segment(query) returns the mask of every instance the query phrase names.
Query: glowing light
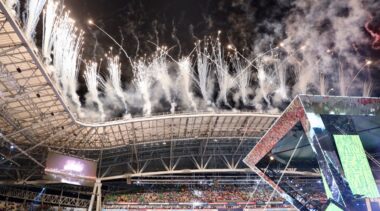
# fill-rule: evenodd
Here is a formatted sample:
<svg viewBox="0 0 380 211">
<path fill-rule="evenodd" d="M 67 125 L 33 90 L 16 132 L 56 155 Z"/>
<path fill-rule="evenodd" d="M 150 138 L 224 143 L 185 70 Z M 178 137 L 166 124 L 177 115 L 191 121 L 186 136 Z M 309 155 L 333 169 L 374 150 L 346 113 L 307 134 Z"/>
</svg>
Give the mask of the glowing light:
<svg viewBox="0 0 380 211">
<path fill-rule="evenodd" d="M 270 156 L 270 160 L 274 160 L 274 157 L 272 156 Z"/>
<path fill-rule="evenodd" d="M 72 160 L 68 160 L 64 166 L 64 170 L 68 171 L 81 172 L 83 171 L 84 167 L 85 166 L 81 163 L 77 161 Z"/>
<path fill-rule="evenodd" d="M 25 32 L 29 39 L 33 39 L 35 35 L 35 29 L 38 23 L 40 15 L 41 14 L 43 9 L 46 2 L 46 0 L 29 0 L 27 4 L 26 3 L 27 14 L 26 12 L 27 16 L 25 27 Z"/>
<path fill-rule="evenodd" d="M 202 203 L 200 202 L 194 202 L 192 203 L 193 207 L 194 207 L 202 205 Z"/>
<path fill-rule="evenodd" d="M 372 61 L 370 60 L 366 60 L 366 63 L 364 63 L 368 66 L 372 64 Z"/>
<path fill-rule="evenodd" d="M 93 25 L 94 23 L 92 19 L 89 19 L 88 22 L 89 25 Z"/>
</svg>

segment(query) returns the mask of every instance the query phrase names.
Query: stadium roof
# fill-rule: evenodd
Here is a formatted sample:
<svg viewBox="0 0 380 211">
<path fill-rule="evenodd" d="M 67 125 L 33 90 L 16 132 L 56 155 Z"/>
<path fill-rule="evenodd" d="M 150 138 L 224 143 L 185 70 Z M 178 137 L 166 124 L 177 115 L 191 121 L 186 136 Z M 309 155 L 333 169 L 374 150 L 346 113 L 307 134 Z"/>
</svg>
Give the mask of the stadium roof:
<svg viewBox="0 0 380 211">
<path fill-rule="evenodd" d="M 0 69 L 0 136 L 2 140 L 0 154 L 0 168 L 6 170 L 0 174 L 0 179 L 8 179 L 25 181 L 35 178 L 40 178 L 43 171 L 47 150 L 54 150 L 89 158 L 99 160 L 99 176 L 131 175 L 136 175 L 148 171 L 165 171 L 174 173 L 178 169 L 191 169 L 206 172 L 207 166 L 231 172 L 241 167 L 240 172 L 247 168 L 240 162 L 257 141 L 273 123 L 279 115 L 273 114 L 229 111 L 163 114 L 147 117 L 137 117 L 105 122 L 84 122 L 77 118 L 64 101 L 59 89 L 57 89 L 52 72 L 42 61 L 37 47 L 25 37 L 20 24 L 5 7 L 0 1 Z"/>
<path fill-rule="evenodd" d="M 24 35 L 19 25 L 4 8 L 0 8 L 5 12 L 0 15 L 1 28 L 0 39 L 0 77 L 0 97 L 1 101 L 0 116 L 0 125 L 2 135 L 9 141 L 17 145 L 21 144 L 44 145 L 55 148 L 88 149 L 100 149 L 159 141 L 204 138 L 212 138 L 261 137 L 279 115 L 253 113 L 249 112 L 231 112 L 176 114 L 165 114 L 157 116 L 128 119 L 94 123 L 81 122 L 64 102 L 62 95 L 55 85 L 51 71 L 41 62 L 38 50 Z"/>
</svg>

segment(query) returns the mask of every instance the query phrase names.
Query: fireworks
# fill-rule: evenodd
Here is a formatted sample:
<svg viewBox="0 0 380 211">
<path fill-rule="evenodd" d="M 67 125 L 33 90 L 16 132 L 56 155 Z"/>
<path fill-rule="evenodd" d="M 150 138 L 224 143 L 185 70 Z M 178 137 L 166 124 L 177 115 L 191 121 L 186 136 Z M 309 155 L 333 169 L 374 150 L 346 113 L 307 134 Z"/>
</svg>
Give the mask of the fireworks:
<svg viewBox="0 0 380 211">
<path fill-rule="evenodd" d="M 86 63 L 86 70 L 84 73 L 84 79 L 85 79 L 88 90 L 87 100 L 95 102 L 97 104 L 98 110 L 100 113 L 100 117 L 101 121 L 104 121 L 105 117 L 103 106 L 103 103 L 100 101 L 99 96 L 98 87 L 100 87 L 104 88 L 104 82 L 101 77 L 97 74 L 97 68 L 98 64 L 96 62 L 90 61 Z"/>
<path fill-rule="evenodd" d="M 207 45 L 205 46 L 203 50 L 202 49 L 200 41 L 196 47 L 196 55 L 197 55 L 196 59 L 198 70 L 198 85 L 204 101 L 209 105 L 211 104 L 210 95 L 210 91 L 211 89 L 210 84 L 211 82 L 209 80 L 211 72 L 210 67 L 210 63 L 207 50 Z"/>
<path fill-rule="evenodd" d="M 114 56 L 116 57 L 109 57 L 107 61 L 108 63 L 107 70 L 108 68 L 109 73 L 109 77 L 107 81 L 109 83 L 107 83 L 109 90 L 109 94 L 113 93 L 120 99 L 125 110 L 125 113 L 128 113 L 128 109 L 124 95 L 121 84 L 121 65 L 119 61 L 119 56 Z"/>
<path fill-rule="evenodd" d="M 56 23 L 57 15 L 58 4 L 52 0 L 48 0 L 45 11 L 44 10 L 43 22 L 44 26 L 43 27 L 43 33 L 42 54 L 46 64 L 50 64 L 51 60 L 51 56 L 52 46 L 53 45 L 52 41 L 52 36 L 55 23 Z"/>
<path fill-rule="evenodd" d="M 135 71 L 134 70 L 135 74 L 134 82 L 138 90 L 141 94 L 144 102 L 143 109 L 143 111 L 144 115 L 149 116 L 151 115 L 152 108 L 152 104 L 150 98 L 150 91 L 153 84 L 153 74 L 150 72 L 153 71 L 153 67 L 149 64 L 146 64 L 146 62 L 139 60 L 135 66 L 134 65 Z"/>
<path fill-rule="evenodd" d="M 46 2 L 46 0 L 28 0 L 27 3 L 26 7 L 27 13 L 28 14 L 26 20 L 23 21 L 27 24 L 25 24 L 25 33 L 29 39 L 33 39 L 35 34 L 35 29 L 39 20 L 39 17 L 41 13 Z"/>
<path fill-rule="evenodd" d="M 177 81 L 181 84 L 182 84 L 185 95 L 184 95 L 190 103 L 194 111 L 197 111 L 197 107 L 196 103 L 193 98 L 193 94 L 191 90 L 193 78 L 193 73 L 191 69 L 191 64 L 189 60 L 189 58 L 184 58 L 178 63 L 180 74 L 179 81 Z"/>
<path fill-rule="evenodd" d="M 148 116 L 160 112 L 188 111 L 247 108 L 263 111 L 272 109 L 299 93 L 312 93 L 329 94 L 331 90 L 339 90 L 341 95 L 345 95 L 349 93 L 352 81 L 357 80 L 362 70 L 368 69 L 373 65 L 373 61 L 368 59 L 364 63 L 352 65 L 362 67 L 354 74 L 347 74 L 344 65 L 339 58 L 335 59 L 340 46 L 331 47 L 324 43 L 320 47 L 313 45 L 312 39 L 298 40 L 299 35 L 290 30 L 297 30 L 289 27 L 289 33 L 293 34 L 262 53 L 244 55 L 237 49 L 233 43 L 222 45 L 220 37 L 224 34 L 219 30 L 215 38 L 209 37 L 196 42 L 194 50 L 188 56 L 183 56 L 179 49 L 178 61 L 171 56 L 171 48 L 159 45 L 157 37 L 156 50 L 152 55 L 134 58 L 130 57 L 120 43 L 92 20 L 88 20 L 88 24 L 108 37 L 120 50 L 122 54 L 118 56 L 112 56 L 112 50 L 106 54 L 108 77 L 100 77 L 98 73 L 102 67 L 98 62 L 82 60 L 83 32 L 77 29 L 74 20 L 70 18 L 70 14 L 52 0 L 29 0 L 26 7 L 27 17 L 24 21 L 24 29 L 27 36 L 33 39 L 41 11 L 44 7 L 43 26 L 41 53 L 45 63 L 53 68 L 53 76 L 67 104 L 76 111 L 79 117 L 86 119 L 105 121 L 114 118 L 115 107 L 122 111 L 123 116 L 136 115 L 141 111 L 143 115 Z M 88 91 L 85 95 L 85 103 L 79 101 L 77 79 L 83 63 L 84 77 Z M 122 67 L 119 56 L 125 56 L 129 62 L 124 69 L 132 69 L 133 79 L 131 84 L 121 79 Z M 369 96 L 373 85 L 370 78 L 363 82 L 362 95 Z M 374 39 L 375 48 L 380 37 L 373 31 L 369 29 L 369 22 L 364 26 Z M 19 3 L 15 0 L 7 0 L 7 6 L 14 9 Z M 339 80 L 333 86 L 327 79 L 333 76 Z M 175 27 L 172 34 L 180 49 L 180 43 L 175 34 Z M 290 75 L 294 76 L 292 86 L 288 83 Z M 329 67 L 339 69 L 332 73 L 328 71 Z M 349 84 L 347 75 L 355 75 Z M 335 67 L 325 65 L 335 63 Z M 82 112 L 83 109 L 94 112 Z M 139 42 L 137 37 L 134 33 L 134 38 Z M 95 113 L 99 116 L 94 118 Z"/>
</svg>

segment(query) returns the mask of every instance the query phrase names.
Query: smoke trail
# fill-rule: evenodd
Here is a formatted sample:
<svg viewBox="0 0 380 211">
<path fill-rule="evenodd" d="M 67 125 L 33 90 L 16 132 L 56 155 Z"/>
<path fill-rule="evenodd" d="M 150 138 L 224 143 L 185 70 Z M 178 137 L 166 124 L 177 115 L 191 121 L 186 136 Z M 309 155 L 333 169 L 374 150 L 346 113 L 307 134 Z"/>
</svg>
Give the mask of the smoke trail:
<svg viewBox="0 0 380 211">
<path fill-rule="evenodd" d="M 95 102 L 100 113 L 100 117 L 101 121 L 104 121 L 105 117 L 104 108 L 103 110 L 103 105 L 99 99 L 99 96 L 98 87 L 104 87 L 104 83 L 102 79 L 98 76 L 97 72 L 97 68 L 98 64 L 95 62 L 90 61 L 85 63 L 86 67 L 86 71 L 84 73 L 84 78 L 89 92 L 87 96 L 86 97 L 87 100 Z"/>
<path fill-rule="evenodd" d="M 113 90 L 115 94 L 122 102 L 123 106 L 125 110 L 125 114 L 129 113 L 128 112 L 128 109 L 124 95 L 121 85 L 121 65 L 119 61 L 119 57 L 117 56 L 113 57 L 109 57 L 107 61 L 108 61 L 108 64 L 107 68 L 109 73 L 109 77 L 107 83 L 109 86 L 108 87 Z"/>
<path fill-rule="evenodd" d="M 139 39 L 136 34 L 132 31 L 132 35 L 136 41 L 136 46 L 135 57 L 137 57 L 140 49 L 140 44 Z"/>
<path fill-rule="evenodd" d="M 93 45 L 92 58 L 92 59 L 96 59 L 96 52 L 99 45 L 98 40 L 96 33 L 92 33 L 92 35 L 95 41 L 95 44 Z M 99 67 L 101 66 L 100 64 Z"/>
<path fill-rule="evenodd" d="M 182 49 L 180 41 L 176 35 L 177 31 L 176 26 L 175 28 L 174 20 L 172 23 L 172 29 L 173 27 L 172 31 L 171 36 L 176 42 L 178 47 L 178 58 L 180 57 L 182 53 Z"/>
<path fill-rule="evenodd" d="M 361 1 L 351 0 L 346 1 L 332 0 L 313 1 L 311 0 L 302 1 L 300 0 L 293 3 L 294 9 L 287 19 L 286 24 L 286 30 L 287 38 L 284 40 L 286 52 L 293 52 L 298 51 L 298 55 L 293 55 L 296 59 L 299 63 L 292 63 L 300 68 L 298 80 L 294 87 L 295 91 L 293 95 L 297 93 L 310 93 L 310 88 L 319 86 L 317 73 L 324 71 L 325 77 L 330 79 L 332 87 L 325 87 L 325 89 L 333 88 L 340 91 L 340 95 L 346 95 L 345 90 L 347 90 L 348 83 L 353 76 L 363 65 L 363 58 L 361 58 L 354 46 L 363 45 L 368 44 L 368 39 L 364 33 L 363 28 L 367 20 L 368 14 L 366 7 L 373 5 L 376 1 L 369 1 L 364 5 Z M 354 90 L 359 88 L 355 86 Z"/>
<path fill-rule="evenodd" d="M 46 0 L 28 0 L 26 6 L 27 17 L 25 21 L 24 19 L 25 26 L 24 30 L 28 38 L 32 40 L 33 38 L 34 40 L 35 33 L 35 29 L 37 25 L 39 18 L 39 17 L 46 2 Z"/>
<path fill-rule="evenodd" d="M 193 80 L 194 82 L 193 74 L 191 68 L 191 64 L 189 60 L 189 58 L 184 58 L 178 62 L 178 64 L 180 72 L 180 78 L 179 76 L 180 81 L 179 81 L 182 85 L 184 89 L 185 94 L 192 107 L 194 111 L 197 111 L 197 106 L 193 98 L 193 94 L 191 90 L 192 84 Z"/>
<path fill-rule="evenodd" d="M 365 80 L 363 86 L 363 91 L 362 96 L 366 97 L 370 97 L 371 95 L 371 94 L 373 87 L 373 82 L 370 78 L 369 80 Z"/>
<path fill-rule="evenodd" d="M 19 0 L 6 0 L 5 3 L 6 6 L 10 9 L 11 9 L 12 12 L 14 16 L 19 16 L 20 4 Z"/>
<path fill-rule="evenodd" d="M 52 0 L 48 0 L 47 3 L 46 8 L 44 12 L 43 20 L 44 26 L 43 24 L 42 50 L 42 54 L 44 58 L 46 64 L 50 64 L 52 60 L 51 55 L 53 42 L 52 38 L 54 37 L 52 35 L 57 16 L 58 16 L 57 10 L 58 6 L 58 4 Z"/>
</svg>

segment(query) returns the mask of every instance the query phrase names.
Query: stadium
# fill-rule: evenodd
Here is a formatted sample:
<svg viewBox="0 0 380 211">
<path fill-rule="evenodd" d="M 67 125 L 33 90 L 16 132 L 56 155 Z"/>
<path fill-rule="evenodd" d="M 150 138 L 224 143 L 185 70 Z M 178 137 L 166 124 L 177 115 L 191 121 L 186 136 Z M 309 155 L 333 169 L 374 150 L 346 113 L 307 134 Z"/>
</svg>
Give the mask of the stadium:
<svg viewBox="0 0 380 211">
<path fill-rule="evenodd" d="M 173 62 L 175 67 L 165 63 L 163 57 L 171 57 L 165 47 L 159 48 L 153 58 L 131 62 L 137 89 L 132 91 L 121 85 L 119 56 L 132 59 L 121 45 L 91 20 L 88 24 L 107 35 L 120 48 L 118 56 L 106 58 L 110 76 L 103 78 L 97 72 L 101 65 L 81 58 L 83 35 L 66 13 L 60 11 L 55 1 L 29 0 L 20 4 L 26 8 L 27 19 L 21 18 L 19 1 L 0 0 L 0 210 L 227 210 L 380 210 L 380 160 L 380 98 L 368 97 L 369 83 L 364 79 L 363 96 L 349 96 L 349 91 L 358 91 L 362 87 L 351 85 L 362 71 L 374 62 L 367 59 L 349 84 L 342 85 L 341 96 L 329 96 L 337 87 L 327 90 L 325 80 L 336 72 L 326 73 L 317 81 L 321 92 L 315 93 L 315 82 L 310 93 L 306 91 L 291 95 L 282 73 L 270 75 L 265 68 L 267 60 L 258 61 L 262 56 L 253 58 L 254 62 L 239 62 L 245 58 L 232 46 L 228 45 L 226 50 L 233 50 L 228 64 L 222 60 L 220 42 L 206 41 L 211 47 L 204 46 L 194 49 L 199 54 L 196 58 L 197 79 L 193 79 L 190 57 Z M 84 94 L 77 94 L 81 84 L 76 84 L 82 61 L 85 65 L 85 81 L 88 91 Z M 251 65 L 257 73 L 256 93 L 249 88 L 254 76 L 245 73 Z M 303 74 L 300 80 L 293 83 L 294 89 L 306 89 L 300 81 L 314 79 Z M 201 77 L 201 66 L 217 68 L 216 73 L 205 72 L 205 78 Z M 39 29 L 38 20 L 43 22 L 42 39 L 34 36 Z M 276 47 L 269 53 L 272 59 L 280 48 Z M 232 67 L 236 72 L 223 71 L 223 66 Z M 272 85 L 271 76 L 279 78 Z M 171 74 L 172 69 L 177 70 L 181 73 Z M 152 67 L 156 68 L 154 73 L 148 72 Z M 255 106 L 248 105 L 248 101 L 255 102 Z M 285 49 L 285 42 L 278 45 Z M 251 97 L 254 93 L 261 98 Z M 218 89 L 213 88 L 218 82 Z"/>
</svg>

